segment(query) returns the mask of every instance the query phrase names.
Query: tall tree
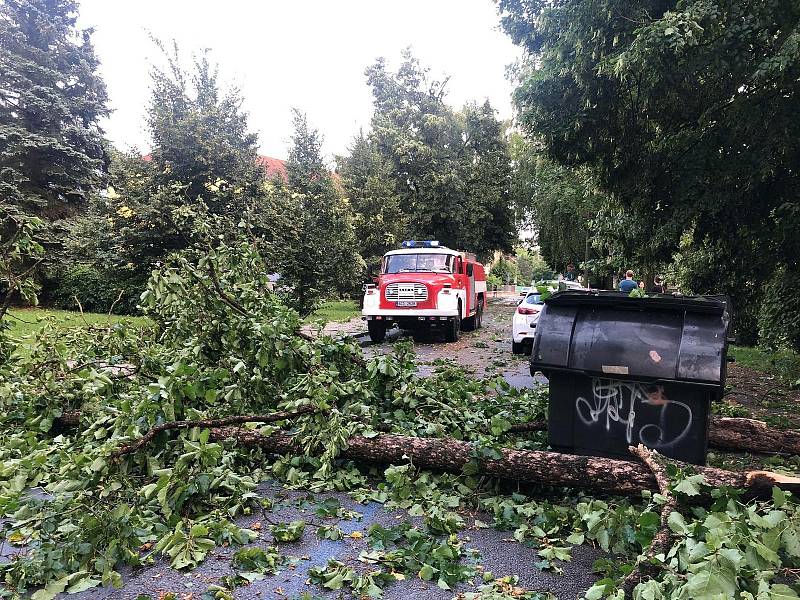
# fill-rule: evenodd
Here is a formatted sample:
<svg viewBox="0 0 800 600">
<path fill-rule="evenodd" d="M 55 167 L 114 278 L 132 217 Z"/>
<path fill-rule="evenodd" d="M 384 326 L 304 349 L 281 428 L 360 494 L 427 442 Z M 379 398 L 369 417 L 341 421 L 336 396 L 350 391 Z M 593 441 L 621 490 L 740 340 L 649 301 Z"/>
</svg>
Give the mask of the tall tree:
<svg viewBox="0 0 800 600">
<path fill-rule="evenodd" d="M 457 113 L 445 103 L 446 81 L 433 80 L 416 59 L 406 50 L 403 62 L 396 73 L 389 72 L 383 58 L 367 69 L 367 77 L 373 93 L 374 109 L 371 134 L 381 153 L 390 161 L 397 189 L 409 222 L 409 233 L 415 236 L 432 236 L 453 247 L 487 255 L 493 249 L 511 250 L 514 231 L 507 191 L 510 167 L 501 132 L 490 106 L 468 107 L 464 113 Z"/>
<path fill-rule="evenodd" d="M 679 247 L 700 249 L 713 246 L 720 260 L 711 269 L 726 274 L 716 278 L 715 291 L 735 292 L 750 281 L 764 285 L 778 268 L 795 275 L 800 271 L 800 159 L 798 107 L 800 103 L 800 4 L 793 0 L 671 0 L 583 2 L 579 0 L 499 0 L 502 24 L 511 37 L 530 52 L 534 67 L 515 93 L 522 125 L 544 141 L 548 155 L 563 165 L 588 165 L 627 214 L 645 258 L 667 261 Z M 733 278 L 726 277 L 733 266 L 737 272 Z"/>
<path fill-rule="evenodd" d="M 242 208 L 242 201 L 259 193 L 264 176 L 263 170 L 257 163 L 257 135 L 248 130 L 247 113 L 242 110 L 242 96 L 237 88 L 222 89 L 219 81 L 218 70 L 205 53 L 194 58 L 192 69 L 187 71 L 182 65 L 176 43 L 169 52 L 157 41 L 167 63 L 164 69 L 153 67 L 151 98 L 148 109 L 147 122 L 153 145 L 154 181 L 155 185 L 170 185 L 177 182 L 184 186 L 184 194 L 188 203 L 205 202 L 212 214 L 230 214 L 235 216 Z"/>
<path fill-rule="evenodd" d="M 396 190 L 396 185 L 392 175 L 392 164 L 379 152 L 374 142 L 361 132 L 354 140 L 349 155 L 339 158 L 339 170 L 345 195 L 353 211 L 355 236 L 359 253 L 374 272 L 383 254 L 389 249 L 396 248 L 406 231 L 406 218 L 401 207 L 401 200 Z"/>
<path fill-rule="evenodd" d="M 105 272 L 115 285 L 126 288 L 141 287 L 153 268 L 172 252 L 207 241 L 196 235 L 196 220 L 212 222 L 218 234 L 231 240 L 245 230 L 275 271 L 287 239 L 294 233 L 296 204 L 281 187 L 265 180 L 263 169 L 257 163 L 257 136 L 249 131 L 239 91 L 222 87 L 216 68 L 204 54 L 194 60 L 190 68 L 182 66 L 177 48 L 163 54 L 167 65 L 164 70 L 153 68 L 151 96 L 147 121 L 153 143 L 152 155 L 143 157 L 138 153 L 111 152 L 110 187 L 93 200 L 90 213 L 77 227 L 73 248 L 76 259 Z"/>
<path fill-rule="evenodd" d="M 490 103 L 487 99 L 482 105 L 468 104 L 463 111 L 464 127 L 462 155 L 459 162 L 465 163 L 466 202 L 464 207 L 468 230 L 477 236 L 470 249 L 484 256 L 497 249 L 507 250 L 518 240 L 511 200 L 510 188 L 512 172 L 512 162 L 504 125 L 498 120 Z"/>
<path fill-rule="evenodd" d="M 105 85 L 97 73 L 98 63 L 91 41 L 91 31 L 76 28 L 77 2 L 70 0 L 5 0 L 0 6 L 0 157 L 0 239 L 4 253 L 15 245 L 21 236 L 34 236 L 51 244 L 55 242 L 53 222 L 74 213 L 83 206 L 102 178 L 106 163 L 98 122 L 108 111 Z M 1 286 L 5 294 L 14 293 L 17 283 L 6 281 Z M 18 261 L 18 267 L 30 275 L 30 261 Z"/>
<path fill-rule="evenodd" d="M 339 184 L 335 182 L 323 159 L 322 152 L 322 138 L 317 130 L 309 126 L 306 115 L 295 109 L 293 121 L 294 131 L 291 150 L 287 161 L 288 187 L 299 203 L 297 222 L 298 238 L 286 248 L 281 273 L 292 292 L 287 299 L 303 314 L 309 314 L 320 300 L 333 296 L 354 293 L 359 289 L 365 262 L 358 254 L 350 207 L 344 200 Z"/>
</svg>

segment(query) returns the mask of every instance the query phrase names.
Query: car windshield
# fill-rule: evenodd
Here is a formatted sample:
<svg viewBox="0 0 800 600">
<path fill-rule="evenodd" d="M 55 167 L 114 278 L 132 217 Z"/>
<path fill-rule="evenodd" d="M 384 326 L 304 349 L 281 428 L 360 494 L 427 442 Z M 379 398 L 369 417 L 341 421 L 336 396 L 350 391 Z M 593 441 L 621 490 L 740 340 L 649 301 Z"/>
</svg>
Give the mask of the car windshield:
<svg viewBox="0 0 800 600">
<path fill-rule="evenodd" d="M 538 305 L 543 304 L 541 298 L 541 294 L 535 293 L 528 295 L 525 300 L 525 303 L 534 305 Z"/>
<path fill-rule="evenodd" d="M 385 262 L 384 273 L 393 274 L 407 272 L 435 272 L 452 273 L 453 255 L 445 254 L 420 253 L 418 254 L 399 254 L 387 256 Z"/>
</svg>

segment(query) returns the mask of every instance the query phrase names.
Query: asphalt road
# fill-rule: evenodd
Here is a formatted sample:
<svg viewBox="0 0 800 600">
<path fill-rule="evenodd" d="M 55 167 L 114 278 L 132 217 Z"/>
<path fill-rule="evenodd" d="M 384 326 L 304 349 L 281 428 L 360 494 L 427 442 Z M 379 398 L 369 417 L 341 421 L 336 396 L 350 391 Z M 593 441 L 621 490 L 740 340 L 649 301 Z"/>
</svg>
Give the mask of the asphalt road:
<svg viewBox="0 0 800 600">
<path fill-rule="evenodd" d="M 308 581 L 308 569 L 325 564 L 332 557 L 363 572 L 376 569 L 357 560 L 361 550 L 367 550 L 366 531 L 373 522 L 389 527 L 411 518 L 403 511 L 388 511 L 379 503 L 357 504 L 345 494 L 317 494 L 313 496 L 299 492 L 287 492 L 269 484 L 260 487 L 262 494 L 279 501 L 283 508 L 269 513 L 268 517 L 275 522 L 287 522 L 297 519 L 316 524 L 337 524 L 346 535 L 341 541 L 319 540 L 315 533 L 317 527 L 307 526 L 302 538 L 298 542 L 276 544 L 282 554 L 288 557 L 288 563 L 277 574 L 235 589 L 235 597 L 245 599 L 276 599 L 299 598 L 304 591 L 314 598 L 350 598 L 346 592 L 326 590 Z M 491 517 L 485 514 L 465 514 L 465 522 L 470 526 L 458 534 L 467 548 L 479 551 L 481 567 L 495 576 L 518 575 L 520 586 L 533 591 L 550 592 L 562 600 L 573 600 L 593 584 L 595 579 L 591 572 L 591 564 L 602 555 L 601 551 L 588 546 L 574 547 L 572 561 L 558 563 L 564 573 L 559 575 L 537 569 L 534 565 L 539 559 L 535 550 L 513 541 L 511 532 L 474 527 L 475 518 L 491 523 Z M 203 564 L 192 571 L 180 572 L 170 568 L 166 561 L 160 560 L 148 567 L 123 572 L 124 586 L 121 590 L 99 588 L 71 596 L 77 599 L 117 599 L 134 600 L 144 596 L 161 599 L 171 591 L 177 600 L 198 600 L 209 586 L 227 575 L 233 575 L 232 557 L 237 548 L 215 548 Z M 453 590 L 444 590 L 437 587 L 435 582 L 425 582 L 413 576 L 389 585 L 383 597 L 388 600 L 448 600 L 463 592 L 475 590 L 481 582 L 478 576 L 474 582 L 462 584 Z M 313 505 L 331 497 L 337 497 L 343 507 L 358 512 L 360 516 L 352 519 L 323 519 L 314 514 Z M 265 526 L 261 535 L 252 545 L 264 548 L 275 544 Z M 238 519 L 237 525 L 251 527 L 263 519 L 256 516 Z M 364 537 L 350 536 L 353 532 L 361 532 Z"/>
<path fill-rule="evenodd" d="M 516 298 L 491 300 L 483 317 L 483 327 L 477 331 L 461 333 L 460 341 L 453 343 L 446 343 L 439 338 L 431 337 L 423 342 L 413 342 L 420 366 L 420 374 L 424 375 L 432 370 L 431 364 L 435 361 L 442 359 L 452 360 L 476 376 L 502 375 L 512 386 L 519 388 L 530 387 L 546 381 L 540 374 L 536 379 L 531 377 L 528 364 L 529 356 L 511 354 L 511 319 L 516 306 Z M 388 331 L 386 341 L 379 344 L 372 344 L 367 336 L 358 337 L 364 346 L 365 355 L 370 356 L 377 352 L 391 352 L 392 342 L 409 337 L 407 333 L 396 329 Z"/>
<path fill-rule="evenodd" d="M 371 568 L 358 560 L 359 553 L 366 548 L 366 530 L 374 523 L 390 526 L 411 518 L 403 512 L 389 511 L 379 503 L 358 504 L 345 494 L 310 494 L 287 491 L 268 483 L 261 486 L 261 494 L 272 499 L 280 508 L 265 516 L 274 522 L 287 522 L 298 518 L 315 523 L 336 524 L 348 535 L 340 541 L 318 540 L 315 527 L 308 526 L 298 542 L 278 544 L 281 553 L 291 558 L 279 573 L 235 590 L 235 598 L 282 599 L 297 598 L 306 591 L 313 598 L 346 598 L 351 596 L 340 591 L 328 591 L 307 581 L 309 568 L 327 563 L 333 557 L 361 571 Z M 560 575 L 537 569 L 537 551 L 513 541 L 512 532 L 473 527 L 475 519 L 490 523 L 494 520 L 487 514 L 464 514 L 468 527 L 458 534 L 468 547 L 478 551 L 482 568 L 497 576 L 518 575 L 520 586 L 530 590 L 551 593 L 561 600 L 573 600 L 594 583 L 591 564 L 603 554 L 589 545 L 574 547 L 571 561 L 558 563 L 564 573 Z M 511 317 L 514 303 L 491 304 L 484 318 L 484 327 L 476 332 L 464 333 L 458 343 L 435 341 L 415 344 L 422 376 L 432 368 L 431 363 L 438 359 L 454 360 L 477 376 L 500 374 L 514 386 L 523 387 L 538 384 L 528 373 L 528 356 L 512 356 L 510 348 Z M 137 599 L 143 596 L 162 598 L 171 591 L 179 600 L 198 600 L 210 585 L 234 573 L 232 558 L 236 548 L 216 548 L 198 568 L 189 572 L 180 572 L 170 568 L 165 560 L 158 559 L 152 566 L 123 572 L 124 586 L 121 590 L 99 588 L 79 594 L 79 598 Z M 388 586 L 383 597 L 389 600 L 449 600 L 462 592 L 475 590 L 481 582 L 479 578 L 454 590 L 442 590 L 434 583 L 410 577 Z M 334 496 L 345 506 L 361 515 L 351 519 L 323 519 L 313 514 L 313 504 Z M 391 351 L 391 342 L 403 334 L 394 331 L 383 344 L 365 343 L 365 355 Z M 264 522 L 259 538 L 252 544 L 264 548 L 274 543 Z M 265 518 L 256 516 L 238 519 L 238 525 L 251 527 Z M 363 536 L 348 537 L 352 532 L 361 532 Z"/>
</svg>

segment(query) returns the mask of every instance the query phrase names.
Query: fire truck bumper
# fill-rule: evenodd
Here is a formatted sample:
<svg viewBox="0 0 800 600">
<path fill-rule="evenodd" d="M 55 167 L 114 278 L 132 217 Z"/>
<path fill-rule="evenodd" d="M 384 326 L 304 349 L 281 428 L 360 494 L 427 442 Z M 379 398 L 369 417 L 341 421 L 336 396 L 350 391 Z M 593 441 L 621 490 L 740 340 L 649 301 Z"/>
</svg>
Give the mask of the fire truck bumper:
<svg viewBox="0 0 800 600">
<path fill-rule="evenodd" d="M 362 311 L 362 319 L 367 320 L 379 320 L 396 321 L 415 318 L 420 321 L 427 320 L 447 320 L 458 316 L 458 308 L 451 309 L 372 309 Z"/>
</svg>

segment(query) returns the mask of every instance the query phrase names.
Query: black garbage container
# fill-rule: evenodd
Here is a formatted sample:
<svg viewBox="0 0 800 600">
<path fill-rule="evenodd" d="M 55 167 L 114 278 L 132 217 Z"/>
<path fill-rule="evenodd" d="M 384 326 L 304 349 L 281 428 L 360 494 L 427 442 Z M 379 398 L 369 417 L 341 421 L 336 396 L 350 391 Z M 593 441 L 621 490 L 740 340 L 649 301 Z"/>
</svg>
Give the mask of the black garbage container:
<svg viewBox="0 0 800 600">
<path fill-rule="evenodd" d="M 726 373 L 727 336 L 730 319 L 727 299 L 719 297 L 685 297 L 663 296 L 632 299 L 622 292 L 559 292 L 546 300 L 538 322 L 530 363 L 531 374 L 542 371 L 550 383 L 548 434 L 550 445 L 556 449 L 581 454 L 629 458 L 628 446 L 641 443 L 667 456 L 697 464 L 705 464 L 710 404 L 723 393 Z"/>
</svg>

